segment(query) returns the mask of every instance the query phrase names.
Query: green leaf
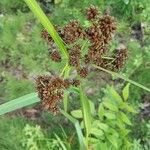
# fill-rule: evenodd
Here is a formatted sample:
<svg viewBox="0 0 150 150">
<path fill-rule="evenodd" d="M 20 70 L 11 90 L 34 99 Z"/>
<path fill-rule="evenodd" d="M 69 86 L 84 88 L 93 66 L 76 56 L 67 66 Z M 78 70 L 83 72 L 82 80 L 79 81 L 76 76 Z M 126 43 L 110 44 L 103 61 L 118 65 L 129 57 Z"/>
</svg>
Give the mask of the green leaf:
<svg viewBox="0 0 150 150">
<path fill-rule="evenodd" d="M 99 145 L 99 147 L 97 147 L 97 150 L 108 150 L 107 143 L 105 142 L 106 143 L 101 142 Z"/>
<path fill-rule="evenodd" d="M 123 128 L 122 128 L 120 132 L 121 132 L 122 137 L 124 137 L 128 135 L 131 131 L 127 129 Z"/>
<path fill-rule="evenodd" d="M 104 116 L 105 112 L 104 106 L 100 103 L 98 110 L 98 116 L 101 118 Z"/>
<path fill-rule="evenodd" d="M 114 136 L 116 138 L 120 137 L 119 136 L 118 132 L 114 129 L 110 127 L 108 133 L 109 131 L 109 134 Z"/>
<path fill-rule="evenodd" d="M 97 128 L 99 128 L 104 131 L 107 131 L 109 127 L 107 124 L 103 123 L 99 120 L 94 120 L 93 125 L 92 123 L 92 127 Z"/>
<path fill-rule="evenodd" d="M 107 112 L 103 115 L 105 116 L 109 119 L 116 119 L 116 115 L 112 113 L 108 112 Z"/>
<path fill-rule="evenodd" d="M 133 113 L 137 113 L 137 112 L 131 104 L 131 107 L 128 103 L 124 102 L 120 104 L 119 108 L 122 109 L 123 109 L 129 112 Z"/>
<path fill-rule="evenodd" d="M 82 110 L 73 110 L 72 112 L 71 110 L 71 115 L 76 118 L 83 118 Z"/>
<path fill-rule="evenodd" d="M 71 87 L 67 89 L 68 92 L 73 93 L 79 94 L 79 89 L 76 87 L 71 86 Z"/>
<path fill-rule="evenodd" d="M 128 117 L 122 112 L 120 112 L 120 119 L 125 123 L 129 125 L 133 125 L 132 124 Z"/>
<path fill-rule="evenodd" d="M 64 94 L 63 101 L 64 109 L 67 113 L 68 105 L 68 93 L 67 90 Z"/>
<path fill-rule="evenodd" d="M 129 4 L 130 0 L 123 0 L 123 1 L 127 6 Z"/>
<path fill-rule="evenodd" d="M 127 101 L 127 100 L 129 96 L 129 91 L 130 83 L 128 83 L 124 88 L 122 92 L 124 100 Z"/>
<path fill-rule="evenodd" d="M 90 132 L 91 126 L 91 121 L 92 117 L 91 119 L 91 113 L 89 101 L 88 99 L 82 90 L 81 86 L 80 88 L 80 98 L 82 109 L 84 123 L 86 130 L 86 134 L 87 138 Z"/>
<path fill-rule="evenodd" d="M 99 128 L 106 132 L 107 132 L 109 127 L 108 126 L 108 125 L 103 123 L 99 123 L 98 126 Z"/>
<path fill-rule="evenodd" d="M 113 146 L 117 149 L 118 149 L 118 147 L 117 138 L 112 135 L 108 135 L 106 136 L 107 138 Z"/>
<path fill-rule="evenodd" d="M 91 113 L 94 117 L 96 113 L 95 107 L 93 102 L 89 100 L 89 102 Z"/>
<path fill-rule="evenodd" d="M 92 128 L 90 133 L 98 138 L 101 138 L 104 134 L 102 130 L 97 128 Z"/>
<path fill-rule="evenodd" d="M 97 144 L 99 141 L 100 140 L 95 137 L 90 137 L 89 139 L 89 143 L 93 145 Z"/>
<path fill-rule="evenodd" d="M 61 139 L 57 134 L 54 134 L 57 140 L 61 146 L 61 147 L 63 150 L 67 150 L 66 146 L 65 145 Z"/>
<path fill-rule="evenodd" d="M 81 129 L 84 129 L 85 128 L 83 119 L 80 123 Z"/>
<path fill-rule="evenodd" d="M 28 106 L 35 103 L 39 102 L 41 100 L 38 98 L 38 94 L 36 93 L 30 93 L 32 94 L 28 94 L 24 96 L 18 98 L 5 103 L 0 105 L 0 115 L 2 115 L 9 112 L 19 109 L 23 107 Z"/>
<path fill-rule="evenodd" d="M 117 106 L 109 101 L 105 101 L 104 100 L 103 105 L 110 110 L 117 112 L 118 112 L 118 110 Z"/>
<path fill-rule="evenodd" d="M 114 87 L 107 86 L 108 92 L 110 98 L 114 98 L 112 99 L 116 101 L 119 103 L 121 103 L 122 102 L 122 98 L 121 97 L 116 91 L 114 88 Z"/>
</svg>

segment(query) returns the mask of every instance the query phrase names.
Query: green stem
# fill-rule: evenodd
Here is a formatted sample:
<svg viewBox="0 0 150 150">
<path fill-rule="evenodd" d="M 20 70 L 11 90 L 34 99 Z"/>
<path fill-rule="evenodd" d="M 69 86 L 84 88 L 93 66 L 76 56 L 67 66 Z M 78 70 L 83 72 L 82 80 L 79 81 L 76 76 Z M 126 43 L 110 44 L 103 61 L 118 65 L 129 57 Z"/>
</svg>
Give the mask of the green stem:
<svg viewBox="0 0 150 150">
<path fill-rule="evenodd" d="M 122 79 L 132 84 L 145 90 L 149 92 L 150 92 L 150 89 L 132 80 L 127 78 L 127 77 L 124 76 L 117 73 L 103 68 L 95 65 L 92 66 L 103 71 L 107 73 Z"/>
<path fill-rule="evenodd" d="M 110 57 L 103 56 L 102 58 L 105 59 L 114 60 L 114 58 Z"/>
<path fill-rule="evenodd" d="M 89 101 L 84 92 L 81 85 L 80 86 L 79 90 L 80 94 L 80 100 L 83 116 L 83 120 L 85 128 L 86 134 L 86 140 L 85 138 L 86 142 L 86 145 L 88 145 L 89 138 L 91 127 L 92 119 L 91 114 Z"/>
<path fill-rule="evenodd" d="M 86 146 L 85 146 L 83 134 L 79 124 L 78 120 L 77 120 L 70 115 L 66 112 L 62 110 L 59 111 L 74 124 L 76 130 L 80 145 L 80 150 L 86 150 Z"/>
</svg>

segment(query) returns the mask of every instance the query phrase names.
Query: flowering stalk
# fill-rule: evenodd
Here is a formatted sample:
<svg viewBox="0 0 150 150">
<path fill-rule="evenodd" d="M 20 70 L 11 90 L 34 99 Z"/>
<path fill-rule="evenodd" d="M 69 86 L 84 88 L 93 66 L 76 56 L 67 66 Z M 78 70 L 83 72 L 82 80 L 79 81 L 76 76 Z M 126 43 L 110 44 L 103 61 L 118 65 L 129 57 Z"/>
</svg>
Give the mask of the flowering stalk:
<svg viewBox="0 0 150 150">
<path fill-rule="evenodd" d="M 124 80 L 132 84 L 145 90 L 149 92 L 150 92 L 150 89 L 132 80 L 127 78 L 127 77 L 124 76 L 115 72 L 111 71 L 101 67 L 94 65 L 93 66 L 93 67 L 103 71 L 116 77 Z"/>
</svg>

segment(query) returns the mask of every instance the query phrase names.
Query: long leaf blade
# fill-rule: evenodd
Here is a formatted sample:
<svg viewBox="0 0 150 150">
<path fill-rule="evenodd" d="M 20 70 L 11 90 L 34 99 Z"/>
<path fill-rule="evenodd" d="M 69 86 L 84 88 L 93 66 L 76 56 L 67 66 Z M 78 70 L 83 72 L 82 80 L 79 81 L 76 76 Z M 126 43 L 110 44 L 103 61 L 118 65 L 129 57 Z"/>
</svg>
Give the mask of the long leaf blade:
<svg viewBox="0 0 150 150">
<path fill-rule="evenodd" d="M 58 46 L 65 57 L 66 58 L 68 58 L 68 54 L 62 39 L 60 37 L 56 31 L 54 27 L 45 14 L 42 10 L 39 5 L 36 1 L 37 0 L 24 0 L 28 6 L 32 11 L 37 18 L 38 18 L 41 23 L 49 33 L 55 42 L 57 46 Z"/>
<path fill-rule="evenodd" d="M 37 93 L 32 93 L 25 95 L 16 99 L 10 101 L 0 105 L 0 115 L 2 115 L 9 112 L 16 110 L 29 105 L 39 102 L 40 100 L 38 97 Z"/>
<path fill-rule="evenodd" d="M 80 99 L 82 107 L 83 117 L 86 130 L 86 136 L 88 137 L 90 133 L 91 125 L 91 113 L 89 101 L 86 96 L 82 90 L 81 86 L 80 88 L 80 92 L 79 90 L 80 94 Z"/>
<path fill-rule="evenodd" d="M 83 135 L 81 130 L 80 125 L 78 121 L 79 120 L 77 120 L 70 115 L 66 112 L 62 110 L 59 111 L 68 119 L 73 123 L 76 129 L 77 135 L 79 140 L 80 148 L 82 150 L 86 150 L 86 147 L 84 141 Z"/>
</svg>

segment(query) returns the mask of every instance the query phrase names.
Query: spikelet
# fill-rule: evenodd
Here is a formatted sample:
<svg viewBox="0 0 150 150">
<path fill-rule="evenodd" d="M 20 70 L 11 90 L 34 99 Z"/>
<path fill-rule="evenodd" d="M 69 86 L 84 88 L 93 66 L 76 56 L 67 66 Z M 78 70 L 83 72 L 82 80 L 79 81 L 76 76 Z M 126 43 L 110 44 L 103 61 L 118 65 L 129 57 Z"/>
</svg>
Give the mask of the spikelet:
<svg viewBox="0 0 150 150">
<path fill-rule="evenodd" d="M 81 48 L 80 45 L 74 45 L 70 51 L 69 52 L 69 65 L 72 66 L 79 67 L 80 63 L 81 51 L 80 53 Z"/>
<path fill-rule="evenodd" d="M 118 49 L 116 53 L 114 62 L 113 63 L 113 70 L 116 71 L 120 70 L 124 65 L 126 60 L 128 56 L 128 52 L 127 48 L 123 47 L 125 48 L 122 48 Z"/>
<path fill-rule="evenodd" d="M 78 70 L 78 74 L 83 78 L 86 78 L 89 72 L 87 67 L 82 67 L 82 68 Z"/>
<path fill-rule="evenodd" d="M 60 77 L 54 76 L 38 76 L 36 80 L 37 89 L 39 97 L 42 101 L 42 108 L 45 110 L 47 110 L 54 113 L 58 113 L 59 108 L 58 107 L 58 103 L 63 99 L 64 89 L 68 88 L 68 86 L 66 86 L 66 84 L 65 80 L 61 79 Z"/>
<path fill-rule="evenodd" d="M 101 18 L 99 19 L 100 29 L 103 36 L 103 39 L 105 44 L 108 44 L 112 37 L 112 36 L 116 29 L 116 23 L 113 17 L 112 17 L 107 14 L 106 14 Z"/>
<path fill-rule="evenodd" d="M 73 20 L 69 22 L 63 29 L 63 40 L 64 40 L 66 44 L 71 44 L 75 42 L 76 41 L 81 38 L 83 39 L 85 37 L 85 33 L 81 26 L 79 21 L 77 20 Z"/>
<path fill-rule="evenodd" d="M 91 20 L 96 19 L 99 15 L 98 7 L 91 5 L 90 7 L 86 9 L 86 13 L 87 19 L 91 21 Z"/>
<path fill-rule="evenodd" d="M 56 50 L 52 52 L 51 55 L 51 59 L 56 62 L 61 62 L 61 57 L 60 53 Z"/>
</svg>

